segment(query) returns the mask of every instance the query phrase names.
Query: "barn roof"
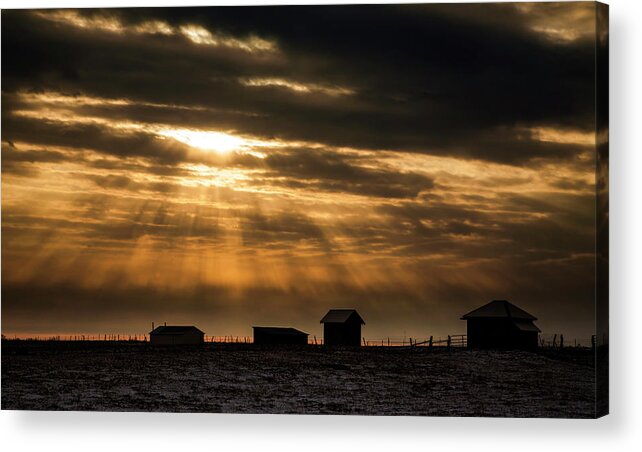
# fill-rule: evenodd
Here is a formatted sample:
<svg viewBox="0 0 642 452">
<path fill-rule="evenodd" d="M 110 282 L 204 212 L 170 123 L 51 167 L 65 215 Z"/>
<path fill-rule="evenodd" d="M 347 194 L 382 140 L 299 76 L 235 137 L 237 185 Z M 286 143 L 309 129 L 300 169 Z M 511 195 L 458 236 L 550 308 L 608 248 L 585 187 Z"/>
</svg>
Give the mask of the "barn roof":
<svg viewBox="0 0 642 452">
<path fill-rule="evenodd" d="M 355 319 L 361 323 L 365 325 L 365 321 L 359 315 L 356 310 L 352 309 L 332 309 L 321 319 L 320 323 L 345 323 L 352 319 Z"/>
<path fill-rule="evenodd" d="M 194 326 L 158 326 L 152 331 L 148 334 L 161 335 L 181 335 L 191 331 L 196 331 L 200 333 L 204 334 L 204 332 Z"/>
<path fill-rule="evenodd" d="M 495 300 L 460 317 L 463 321 L 472 318 L 509 318 L 518 320 L 537 320 L 537 318 L 509 302 L 505 300 Z"/>
<path fill-rule="evenodd" d="M 288 327 L 271 327 L 253 326 L 254 331 L 259 331 L 263 333 L 277 335 L 293 336 L 298 335 L 302 335 L 309 336 L 309 334 L 301 331 L 294 328 Z"/>
</svg>

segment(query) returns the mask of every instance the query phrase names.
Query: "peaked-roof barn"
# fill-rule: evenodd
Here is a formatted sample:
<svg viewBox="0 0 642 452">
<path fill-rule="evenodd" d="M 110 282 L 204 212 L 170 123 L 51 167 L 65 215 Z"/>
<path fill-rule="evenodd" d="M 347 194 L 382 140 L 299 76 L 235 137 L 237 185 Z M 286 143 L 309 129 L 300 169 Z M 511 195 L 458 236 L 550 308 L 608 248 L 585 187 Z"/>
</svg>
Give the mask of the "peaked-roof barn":
<svg viewBox="0 0 642 452">
<path fill-rule="evenodd" d="M 505 300 L 495 300 L 460 317 L 463 321 L 472 318 L 510 318 L 516 320 L 537 320 L 537 318 L 511 303 Z"/>
<path fill-rule="evenodd" d="M 365 325 L 365 321 L 359 315 L 356 310 L 352 309 L 332 309 L 321 319 L 320 323 L 345 323 L 353 318 L 360 322 L 361 324 Z"/>
</svg>

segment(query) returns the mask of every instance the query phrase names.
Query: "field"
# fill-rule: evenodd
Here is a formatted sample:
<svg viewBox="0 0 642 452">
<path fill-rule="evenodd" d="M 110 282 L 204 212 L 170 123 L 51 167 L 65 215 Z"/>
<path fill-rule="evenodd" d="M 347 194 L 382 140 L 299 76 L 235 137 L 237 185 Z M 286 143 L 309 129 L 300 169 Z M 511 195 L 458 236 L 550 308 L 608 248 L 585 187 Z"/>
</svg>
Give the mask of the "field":
<svg viewBox="0 0 642 452">
<path fill-rule="evenodd" d="M 590 418 L 594 416 L 595 378 L 589 350 L 571 350 L 553 354 L 501 351 L 472 351 L 460 349 L 411 352 L 407 349 L 378 347 L 330 350 L 313 346 L 296 349 L 262 349 L 250 345 L 210 344 L 197 348 L 178 348 L 156 349 L 141 343 L 94 343 L 2 341 L 2 409 L 41 410 L 152 411 L 189 412 L 467 416 L 556 417 Z"/>
</svg>

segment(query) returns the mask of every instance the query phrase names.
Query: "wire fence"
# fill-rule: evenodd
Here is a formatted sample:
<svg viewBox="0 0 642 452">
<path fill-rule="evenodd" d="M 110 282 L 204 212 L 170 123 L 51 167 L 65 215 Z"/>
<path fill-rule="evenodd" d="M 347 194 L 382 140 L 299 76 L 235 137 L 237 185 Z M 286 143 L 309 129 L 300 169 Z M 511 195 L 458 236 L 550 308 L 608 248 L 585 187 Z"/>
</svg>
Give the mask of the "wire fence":
<svg viewBox="0 0 642 452">
<path fill-rule="evenodd" d="M 36 341 L 46 341 L 89 342 L 148 342 L 148 335 L 144 334 L 88 334 L 66 335 L 37 335 L 26 337 L 19 337 L 15 334 L 13 337 L 2 334 L 2 340 L 13 340 Z"/>
<path fill-rule="evenodd" d="M 361 341 L 361 345 L 367 347 L 427 347 L 431 346 L 438 347 L 442 346 L 447 347 L 466 347 L 466 335 L 459 335 L 453 335 L 442 337 L 434 337 L 432 336 L 420 338 L 404 337 L 389 337 L 373 339 L 363 337 Z M 252 336 L 240 336 L 226 335 L 224 336 L 205 336 L 205 342 L 210 343 L 243 344 L 252 344 L 254 341 Z M 308 337 L 308 345 L 324 345 L 323 338 L 312 335 Z"/>
<path fill-rule="evenodd" d="M 443 337 L 404 337 L 366 338 L 362 338 L 361 345 L 369 347 L 390 347 L 431 346 L 465 346 L 465 335 L 454 335 Z M 2 339 L 36 341 L 107 342 L 148 342 L 150 337 L 146 334 L 77 334 L 75 335 L 44 335 L 28 337 L 8 337 L 2 334 Z M 252 344 L 254 341 L 252 336 L 244 336 L 228 335 L 216 336 L 204 335 L 204 342 L 208 343 L 231 344 Z M 308 345 L 324 345 L 323 338 L 312 335 L 308 337 Z"/>
<path fill-rule="evenodd" d="M 540 333 L 538 339 L 538 345 L 542 348 L 594 348 L 609 344 L 608 343 L 608 335 L 596 335 L 568 338 L 562 333 Z"/>
<path fill-rule="evenodd" d="M 367 338 L 363 337 L 360 345 L 366 347 L 416 347 L 421 348 L 426 347 L 467 348 L 467 336 L 463 334 L 454 334 L 456 335 L 417 337 L 399 337 Z M 106 334 L 49 335 L 26 337 L 9 337 L 2 335 L 2 340 L 48 341 L 137 342 L 149 342 L 149 336 L 145 334 Z M 538 338 L 538 345 L 542 348 L 595 348 L 608 344 L 608 335 L 594 335 L 586 337 L 567 338 L 563 333 L 539 333 Z M 229 344 L 254 344 L 253 336 L 237 336 L 233 335 L 213 336 L 204 335 L 204 342 L 208 343 Z M 308 337 L 308 345 L 324 345 L 323 338 L 312 335 Z"/>
</svg>

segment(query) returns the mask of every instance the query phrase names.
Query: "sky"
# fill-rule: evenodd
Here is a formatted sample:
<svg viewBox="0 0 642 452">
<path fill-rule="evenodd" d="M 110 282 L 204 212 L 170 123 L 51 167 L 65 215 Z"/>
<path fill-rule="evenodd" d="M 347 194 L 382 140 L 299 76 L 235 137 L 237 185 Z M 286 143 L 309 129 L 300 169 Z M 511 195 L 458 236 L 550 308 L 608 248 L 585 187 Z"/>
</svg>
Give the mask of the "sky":
<svg viewBox="0 0 642 452">
<path fill-rule="evenodd" d="M 596 201 L 595 46 L 604 36 L 596 31 L 595 3 L 583 3 L 120 9 L 2 11 L 2 334 L 147 333 L 152 323 L 195 324 L 209 335 L 251 335 L 251 325 L 292 326 L 321 337 L 320 320 L 329 308 L 356 308 L 365 320 L 365 338 L 441 336 L 466 332 L 463 314 L 493 299 L 507 299 L 534 315 L 542 332 L 586 340 L 594 331 Z"/>
</svg>

